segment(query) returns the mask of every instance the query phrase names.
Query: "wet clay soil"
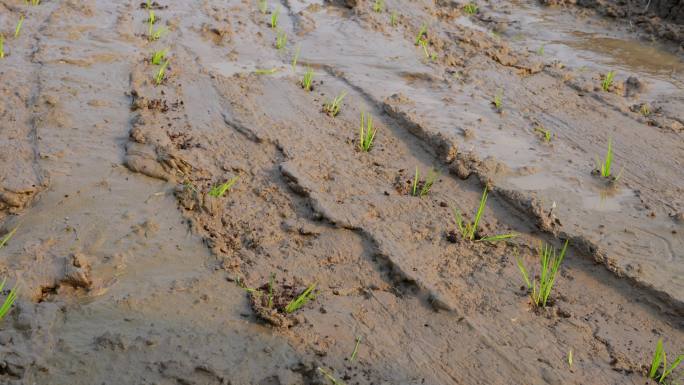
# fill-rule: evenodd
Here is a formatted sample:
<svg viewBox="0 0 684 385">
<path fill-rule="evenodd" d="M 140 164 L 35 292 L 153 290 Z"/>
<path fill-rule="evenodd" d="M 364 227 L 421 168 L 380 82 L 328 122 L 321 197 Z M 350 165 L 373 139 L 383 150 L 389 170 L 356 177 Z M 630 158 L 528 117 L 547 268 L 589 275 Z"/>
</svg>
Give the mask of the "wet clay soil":
<svg viewBox="0 0 684 385">
<path fill-rule="evenodd" d="M 19 298 L 0 324 L 0 384 L 415 384 L 650 384 L 644 373 L 659 338 L 672 358 L 684 350 L 684 71 L 680 40 L 608 11 L 611 1 L 547 6 L 532 2 L 483 2 L 471 16 L 459 2 L 386 1 L 375 11 L 373 1 L 271 1 L 262 12 L 257 1 L 153 1 L 154 25 L 145 2 L 45 0 L 36 5 L 0 0 L 0 24 L 5 55 L 0 61 L 0 237 L 17 230 L 0 252 L 0 274 L 19 287 Z M 570 245 L 547 308 L 534 308 L 515 262 L 518 255 L 528 267 L 536 266 L 539 241 L 560 247 L 566 239 Z M 490 193 L 477 237 L 515 232 L 516 238 L 494 243 L 466 240 L 456 230 L 455 207 L 471 221 L 485 187 Z M 614 149 L 615 183 L 592 173 L 611 139 Z M 359 151 L 360 114 L 371 115 L 377 132 L 370 152 Z M 432 169 L 437 175 L 431 190 L 422 198 L 410 194 L 416 167 L 423 182 Z M 660 1 L 653 4 L 676 32 L 682 21 Z M 315 288 L 302 308 L 291 312 L 287 305 L 313 283 Z M 333 118 L 323 106 L 344 91 L 340 112 Z M 210 194 L 212 188 L 237 177 L 237 182 L 223 195 Z M 166 50 L 164 73 L 151 60 L 154 51 Z M 311 92 L 300 83 L 308 68 L 314 73 Z M 615 80 L 604 89 L 601 84 L 608 71 L 615 71 Z M 288 36 L 284 48 L 276 48 L 277 34 Z M 422 26 L 426 27 L 423 47 L 416 41 Z M 14 27 L 25 16 L 19 36 Z M 684 380 L 680 369 L 671 380 Z"/>
</svg>

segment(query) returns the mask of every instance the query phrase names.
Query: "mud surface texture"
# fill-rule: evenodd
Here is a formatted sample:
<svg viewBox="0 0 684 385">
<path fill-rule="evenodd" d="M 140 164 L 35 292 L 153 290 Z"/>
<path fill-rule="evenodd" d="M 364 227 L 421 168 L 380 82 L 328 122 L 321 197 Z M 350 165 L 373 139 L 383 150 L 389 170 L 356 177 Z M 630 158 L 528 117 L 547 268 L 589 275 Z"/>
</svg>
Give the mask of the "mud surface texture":
<svg viewBox="0 0 684 385">
<path fill-rule="evenodd" d="M 646 372 L 658 339 L 662 339 L 670 362 L 684 350 L 684 71 L 681 47 L 682 10 L 680 2 L 565 2 L 551 6 L 536 1 L 464 3 L 452 1 L 199 1 L 0 0 L 0 23 L 4 56 L 0 60 L 0 238 L 9 240 L 0 250 L 0 275 L 8 280 L 2 298 L 17 284 L 19 297 L 0 323 L 0 384 L 651 384 Z M 541 242 L 560 248 L 567 239 L 569 245 L 546 308 L 534 307 L 516 261 L 523 261 L 533 280 L 539 272 L 537 248 Z M 454 211 L 473 222 L 484 188 L 490 192 L 473 239 L 461 235 Z M 361 151 L 360 123 L 371 119 L 375 135 L 370 151 Z M 598 173 L 610 142 L 614 151 L 610 178 Z M 495 243 L 480 239 L 501 234 L 516 235 Z M 684 381 L 680 367 L 667 383 Z M 339 111 L 328 104 L 342 94 Z"/>
</svg>

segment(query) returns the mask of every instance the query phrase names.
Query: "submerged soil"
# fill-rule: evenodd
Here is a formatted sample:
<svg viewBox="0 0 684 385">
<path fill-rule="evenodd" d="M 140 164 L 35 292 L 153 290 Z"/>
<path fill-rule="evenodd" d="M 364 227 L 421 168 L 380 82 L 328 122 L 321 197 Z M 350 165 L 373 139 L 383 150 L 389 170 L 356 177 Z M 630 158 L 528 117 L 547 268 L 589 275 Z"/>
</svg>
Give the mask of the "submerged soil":
<svg viewBox="0 0 684 385">
<path fill-rule="evenodd" d="M 145 2 L 45 0 L 36 5 L 0 0 L 0 30 L 5 38 L 0 70 L 0 237 L 17 229 L 0 254 L 0 273 L 19 288 L 19 299 L 0 324 L 0 384 L 459 384 L 642 384 L 658 338 L 672 358 L 684 349 L 684 67 L 679 37 L 653 33 L 647 42 L 622 12 L 606 18 L 608 2 L 565 2 L 562 9 L 531 2 L 484 2 L 473 15 L 463 11 L 464 3 L 389 1 L 324 2 L 295 0 L 269 4 L 263 13 L 255 1 L 152 1 L 156 21 L 151 27 Z M 532 269 L 540 241 L 560 247 L 566 239 L 570 245 L 547 308 L 533 307 L 515 262 L 518 256 Z M 472 221 L 484 188 L 490 190 L 478 237 L 514 233 L 517 237 L 496 243 L 466 240 L 458 234 L 453 208 Z M 359 151 L 360 115 L 372 116 L 377 132 L 370 152 Z M 614 151 L 614 182 L 593 172 L 611 140 Z M 411 183 L 418 168 L 422 187 L 432 169 L 438 176 L 426 196 L 411 196 Z M 654 0 L 660 17 L 672 26 L 682 25 L 678 11 Z M 288 304 L 312 284 L 316 287 L 300 309 L 288 309 Z M 324 104 L 344 92 L 338 115 L 326 114 Z M 237 177 L 237 182 L 223 195 L 210 194 L 212 188 Z M 151 60 L 153 52 L 166 50 L 164 73 Z M 301 79 L 309 68 L 314 73 L 311 91 L 302 88 Z M 277 34 L 288 34 L 284 48 L 276 49 Z M 601 87 L 608 71 L 615 71 L 614 82 Z M 22 16 L 26 16 L 18 37 L 13 29 Z M 672 375 L 672 383 L 683 380 L 681 369 Z"/>
</svg>

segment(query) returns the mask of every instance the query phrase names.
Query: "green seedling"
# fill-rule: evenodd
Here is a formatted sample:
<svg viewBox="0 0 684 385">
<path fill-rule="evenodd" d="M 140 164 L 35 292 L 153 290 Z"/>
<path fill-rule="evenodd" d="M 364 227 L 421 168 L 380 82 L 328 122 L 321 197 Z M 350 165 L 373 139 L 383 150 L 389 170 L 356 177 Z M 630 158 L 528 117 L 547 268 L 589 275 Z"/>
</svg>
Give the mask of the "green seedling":
<svg viewBox="0 0 684 385">
<path fill-rule="evenodd" d="M 161 65 L 166 57 L 168 50 L 169 49 L 165 49 L 163 50 L 155 51 L 152 56 L 151 61 L 152 65 Z"/>
<path fill-rule="evenodd" d="M 465 13 L 469 15 L 473 15 L 477 13 L 478 11 L 478 7 L 476 4 L 472 3 L 467 3 L 463 8 Z"/>
<path fill-rule="evenodd" d="M 603 90 L 607 92 L 613 84 L 615 73 L 615 71 L 609 71 L 604 77 L 601 84 Z"/>
<path fill-rule="evenodd" d="M 222 184 L 214 186 L 210 189 L 209 194 L 210 196 L 218 198 L 224 196 L 226 192 L 228 192 L 238 180 L 238 176 L 235 176 L 226 182 Z"/>
<path fill-rule="evenodd" d="M 545 52 L 545 46 L 543 44 L 536 50 L 538 51 L 536 51 L 539 56 L 543 56 Z"/>
<path fill-rule="evenodd" d="M 155 81 L 156 85 L 160 85 L 163 81 L 165 79 L 166 69 L 169 63 L 169 60 L 166 60 L 159 69 L 156 75 L 155 76 Z"/>
<path fill-rule="evenodd" d="M 373 10 L 374 11 L 378 13 L 382 12 L 384 9 L 384 0 L 375 0 L 375 1 L 372 8 Z"/>
<path fill-rule="evenodd" d="M 5 57 L 4 44 L 4 37 L 1 33 L 0 36 L 0 58 L 4 58 Z"/>
<path fill-rule="evenodd" d="M 272 29 L 276 29 L 278 25 L 279 16 L 280 12 L 280 8 L 278 7 L 272 12 L 271 17 L 271 27 Z"/>
<path fill-rule="evenodd" d="M 258 289 L 254 288 L 249 288 L 239 276 L 237 277 L 236 277 L 235 281 L 238 286 L 244 290 L 249 293 L 258 292 Z"/>
<path fill-rule="evenodd" d="M 14 229 L 7 233 L 4 237 L 0 239 L 0 249 L 3 248 L 12 237 L 15 233 L 17 231 L 18 227 L 15 227 Z"/>
<path fill-rule="evenodd" d="M 650 115 L 651 113 L 650 106 L 649 108 L 648 104 L 642 104 L 639 111 L 641 114 L 642 115 L 646 117 Z"/>
<path fill-rule="evenodd" d="M 267 0 L 257 0 L 257 5 L 259 10 L 262 14 L 266 14 L 268 7 Z"/>
<path fill-rule="evenodd" d="M 155 13 L 153 10 L 149 10 L 149 13 L 148 22 L 150 25 L 155 24 L 157 20 L 156 17 Z"/>
<path fill-rule="evenodd" d="M 342 381 L 335 378 L 332 374 L 320 367 L 317 367 L 318 371 L 327 379 L 331 382 L 332 385 L 346 385 Z"/>
<path fill-rule="evenodd" d="M 301 46 L 299 44 L 295 50 L 295 52 L 292 61 L 292 68 L 293 72 L 296 72 L 296 68 L 299 55 L 301 50 Z"/>
<path fill-rule="evenodd" d="M 373 126 L 373 120 L 370 114 L 366 117 L 365 113 L 361 111 L 361 118 L 359 136 L 359 149 L 364 152 L 368 152 L 372 148 L 375 135 L 377 130 Z"/>
<path fill-rule="evenodd" d="M 390 24 L 393 28 L 394 27 L 397 25 L 397 13 L 396 11 L 392 11 L 390 15 Z"/>
<path fill-rule="evenodd" d="M 289 314 L 294 312 L 298 310 L 311 300 L 315 298 L 314 290 L 317 284 L 318 283 L 313 283 L 308 287 L 298 296 L 291 301 L 285 308 L 285 312 Z"/>
<path fill-rule="evenodd" d="M 612 138 L 608 138 L 608 146 L 606 156 L 603 162 L 601 162 L 597 155 L 596 160 L 596 170 L 599 175 L 605 178 L 611 178 L 612 176 L 613 151 L 612 144 Z M 616 181 L 619 179 L 622 173 L 623 169 L 621 169 L 617 176 L 612 180 Z"/>
<path fill-rule="evenodd" d="M 422 181 L 422 187 L 419 178 L 419 171 L 417 166 L 416 169 L 414 179 L 412 184 L 411 195 L 418 197 L 422 197 L 428 194 L 437 178 L 438 174 L 435 170 L 431 169 L 428 174 L 425 181 Z"/>
<path fill-rule="evenodd" d="M 312 87 L 312 84 L 314 73 L 310 66 L 308 67 L 305 73 L 301 82 L 301 86 L 307 91 L 311 91 Z"/>
<path fill-rule="evenodd" d="M 421 27 L 418 34 L 417 35 L 415 41 L 415 45 L 420 45 L 420 44 L 423 39 L 427 39 L 427 25 L 425 22 Z"/>
<path fill-rule="evenodd" d="M 649 372 L 649 378 L 656 380 L 658 383 L 663 384 L 668 376 L 677 368 L 684 358 L 684 354 L 680 354 L 674 361 L 671 366 L 668 367 L 667 363 L 666 354 L 663 347 L 662 337 L 658 342 L 652 360 Z M 658 371 L 662 365 L 662 370 Z"/>
<path fill-rule="evenodd" d="M 155 41 L 160 39 L 167 31 L 167 29 L 163 27 L 160 27 L 156 29 L 153 28 L 153 25 L 150 24 L 150 28 L 148 32 L 148 39 L 151 41 Z"/>
<path fill-rule="evenodd" d="M 145 4 L 146 4 L 146 9 L 151 10 L 149 9 L 153 9 L 152 8 L 151 0 L 147 0 Z"/>
<path fill-rule="evenodd" d="M 565 256 L 568 244 L 568 240 L 566 240 L 562 249 L 559 254 L 553 246 L 540 243 L 539 251 L 540 265 L 540 270 L 538 279 L 534 275 L 530 280 L 530 276 L 521 258 L 516 253 L 515 257 L 518 268 L 528 289 L 531 290 L 531 298 L 534 304 L 538 307 L 546 307 L 549 298 L 554 285 L 557 274 L 561 263 Z"/>
<path fill-rule="evenodd" d="M 350 358 L 350 362 L 355 360 L 358 352 L 359 346 L 361 341 L 361 337 L 357 335 L 356 339 L 355 346 Z"/>
<path fill-rule="evenodd" d="M 25 0 L 25 4 L 27 5 L 31 5 L 35 6 L 40 5 L 40 0 Z"/>
<path fill-rule="evenodd" d="M 495 95 L 493 99 L 492 103 L 498 111 L 501 111 L 503 106 L 503 90 L 499 89 Z"/>
<path fill-rule="evenodd" d="M 434 52 L 430 54 L 428 48 L 428 43 L 427 39 L 421 39 L 419 43 L 423 50 L 426 59 L 434 61 L 437 57 L 436 53 L 434 53 Z"/>
<path fill-rule="evenodd" d="M 19 35 L 21 31 L 25 17 L 26 16 L 22 15 L 15 28 L 14 38 L 15 37 L 16 39 Z"/>
<path fill-rule="evenodd" d="M 340 110 L 342 101 L 346 95 L 346 91 L 343 91 L 342 93 L 330 101 L 325 103 L 323 109 L 329 116 L 334 117 L 338 115 Z"/>
<path fill-rule="evenodd" d="M 535 132 L 536 132 L 540 134 L 545 142 L 550 143 L 551 140 L 553 135 L 551 131 L 547 129 L 542 125 L 538 125 L 534 128 Z"/>
<path fill-rule="evenodd" d="M 276 71 L 277 73 L 277 68 L 273 67 L 275 68 L 267 69 L 256 69 L 255 72 L 258 75 L 270 75 L 275 73 Z"/>
<path fill-rule="evenodd" d="M 7 297 L 5 299 L 0 309 L 0 320 L 4 318 L 11 308 L 17 297 L 17 291 L 18 287 L 16 284 L 11 290 Z M 0 293 L 5 285 L 7 279 L 3 279 L 3 280 L 0 284 Z"/>
<path fill-rule="evenodd" d="M 286 46 L 287 42 L 287 34 L 285 31 L 279 30 L 277 31 L 276 42 L 276 47 L 278 50 L 282 49 Z"/>
<path fill-rule="evenodd" d="M 567 359 L 569 366 L 572 366 L 573 364 L 573 350 L 571 349 L 569 349 L 567 357 Z"/>
<path fill-rule="evenodd" d="M 488 193 L 487 187 L 485 187 L 477 210 L 473 222 L 465 222 L 459 210 L 453 207 L 452 210 L 456 219 L 458 229 L 462 237 L 467 240 L 473 241 L 473 240 L 485 242 L 497 242 L 515 237 L 517 234 L 512 233 L 476 238 L 480 220 L 481 220 L 486 204 Z"/>
</svg>

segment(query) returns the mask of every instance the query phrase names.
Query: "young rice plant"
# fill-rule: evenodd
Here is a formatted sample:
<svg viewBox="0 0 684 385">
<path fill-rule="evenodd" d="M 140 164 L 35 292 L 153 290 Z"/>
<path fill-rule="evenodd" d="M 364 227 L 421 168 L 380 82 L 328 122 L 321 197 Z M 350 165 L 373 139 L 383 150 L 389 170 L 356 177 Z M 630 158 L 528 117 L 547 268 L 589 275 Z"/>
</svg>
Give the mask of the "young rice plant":
<svg viewBox="0 0 684 385">
<path fill-rule="evenodd" d="M 684 354 L 680 354 L 668 368 L 667 362 L 666 353 L 664 350 L 662 338 L 657 341 L 656 349 L 653 356 L 649 372 L 649 377 L 661 384 L 665 383 L 666 378 L 677 368 L 684 358 Z M 658 370 L 662 367 L 662 370 Z"/>
<path fill-rule="evenodd" d="M 326 113 L 332 117 L 338 116 L 340 110 L 342 101 L 346 95 L 346 91 L 343 91 L 342 93 L 333 99 L 325 103 L 323 108 Z"/>
<path fill-rule="evenodd" d="M 214 186 L 210 189 L 209 194 L 210 196 L 218 198 L 224 196 L 226 192 L 228 192 L 238 180 L 238 176 L 235 176 L 226 182 L 222 184 Z"/>
<path fill-rule="evenodd" d="M 0 307 L 0 319 L 1 321 L 8 312 L 11 308 L 17 297 L 17 290 L 19 286 L 15 285 L 10 292 Z M 0 293 L 5 285 L 7 279 L 3 279 L 3 280 L 0 284 Z"/>
<path fill-rule="evenodd" d="M 277 31 L 276 42 L 276 47 L 278 50 L 282 49 L 286 46 L 287 42 L 287 34 L 285 31 L 279 30 Z"/>
<path fill-rule="evenodd" d="M 159 69 L 156 75 L 155 76 L 155 81 L 156 85 L 160 85 L 162 83 L 165 78 L 166 73 L 166 69 L 169 63 L 169 60 L 166 60 Z"/>
<path fill-rule="evenodd" d="M 376 134 L 377 129 L 373 128 L 373 120 L 371 115 L 366 116 L 364 112 L 361 112 L 361 118 L 359 136 L 359 147 L 361 151 L 366 152 L 370 151 L 373 145 L 374 138 Z"/>
<path fill-rule="evenodd" d="M 1 33 L 0 36 L 0 58 L 4 58 L 5 54 L 4 47 L 4 37 Z"/>
<path fill-rule="evenodd" d="M 607 92 L 609 90 L 613 83 L 615 74 L 615 71 L 609 71 L 605 76 L 601 84 L 603 90 Z"/>
<path fill-rule="evenodd" d="M 412 184 L 411 195 L 418 197 L 422 197 L 428 194 L 437 178 L 438 174 L 434 169 L 431 169 L 428 174 L 425 181 L 422 182 L 422 186 L 419 187 L 420 183 L 419 178 L 419 171 L 417 166 L 416 168 L 414 179 Z"/>
<path fill-rule="evenodd" d="M 542 242 L 539 247 L 540 269 L 539 276 L 530 276 L 521 258 L 516 253 L 515 257 L 518 268 L 528 289 L 531 290 L 531 298 L 534 304 L 538 307 L 546 307 L 548 299 L 552 291 L 559 268 L 565 256 L 568 244 L 567 239 L 560 253 L 551 245 L 547 245 Z"/>
<path fill-rule="evenodd" d="M 298 310 L 307 303 L 311 300 L 315 298 L 315 294 L 314 291 L 317 284 L 315 282 L 309 286 L 299 295 L 290 302 L 285 308 L 285 312 L 289 314 L 294 312 Z"/>
<path fill-rule="evenodd" d="M 311 91 L 312 87 L 312 84 L 314 73 L 311 67 L 308 67 L 305 73 L 301 82 L 301 86 L 307 91 Z"/>
<path fill-rule="evenodd" d="M 15 37 L 16 39 L 19 35 L 21 31 L 25 17 L 26 16 L 22 15 L 15 28 L 14 38 Z"/>
<path fill-rule="evenodd" d="M 467 240 L 472 240 L 494 242 L 512 238 L 517 235 L 513 233 L 496 235 L 487 237 L 483 237 L 476 239 L 479 224 L 485 208 L 488 195 L 487 187 L 485 187 L 477 210 L 473 222 L 465 222 L 459 210 L 451 207 L 456 219 L 458 229 L 462 237 Z"/>
<path fill-rule="evenodd" d="M 379 13 L 383 11 L 384 9 L 384 0 L 375 0 L 374 4 L 373 5 L 373 11 L 377 13 Z"/>
<path fill-rule="evenodd" d="M 472 3 L 467 3 L 463 8 L 466 14 L 471 15 L 473 15 L 477 13 L 478 12 L 478 8 L 476 4 Z"/>
<path fill-rule="evenodd" d="M 612 145 L 612 138 L 609 138 L 607 152 L 604 160 L 601 162 L 597 155 L 596 160 L 596 170 L 601 177 L 608 178 L 612 177 L 613 150 Z M 617 181 L 620 177 L 623 169 L 621 169 L 617 176 L 612 180 Z"/>
<path fill-rule="evenodd" d="M 279 16 L 280 12 L 280 8 L 278 6 L 271 14 L 271 27 L 272 29 L 276 29 L 278 25 Z"/>
<path fill-rule="evenodd" d="M 169 49 L 165 49 L 163 50 L 155 51 L 152 56 L 151 61 L 152 65 L 161 65 L 166 57 L 168 50 Z"/>
</svg>

